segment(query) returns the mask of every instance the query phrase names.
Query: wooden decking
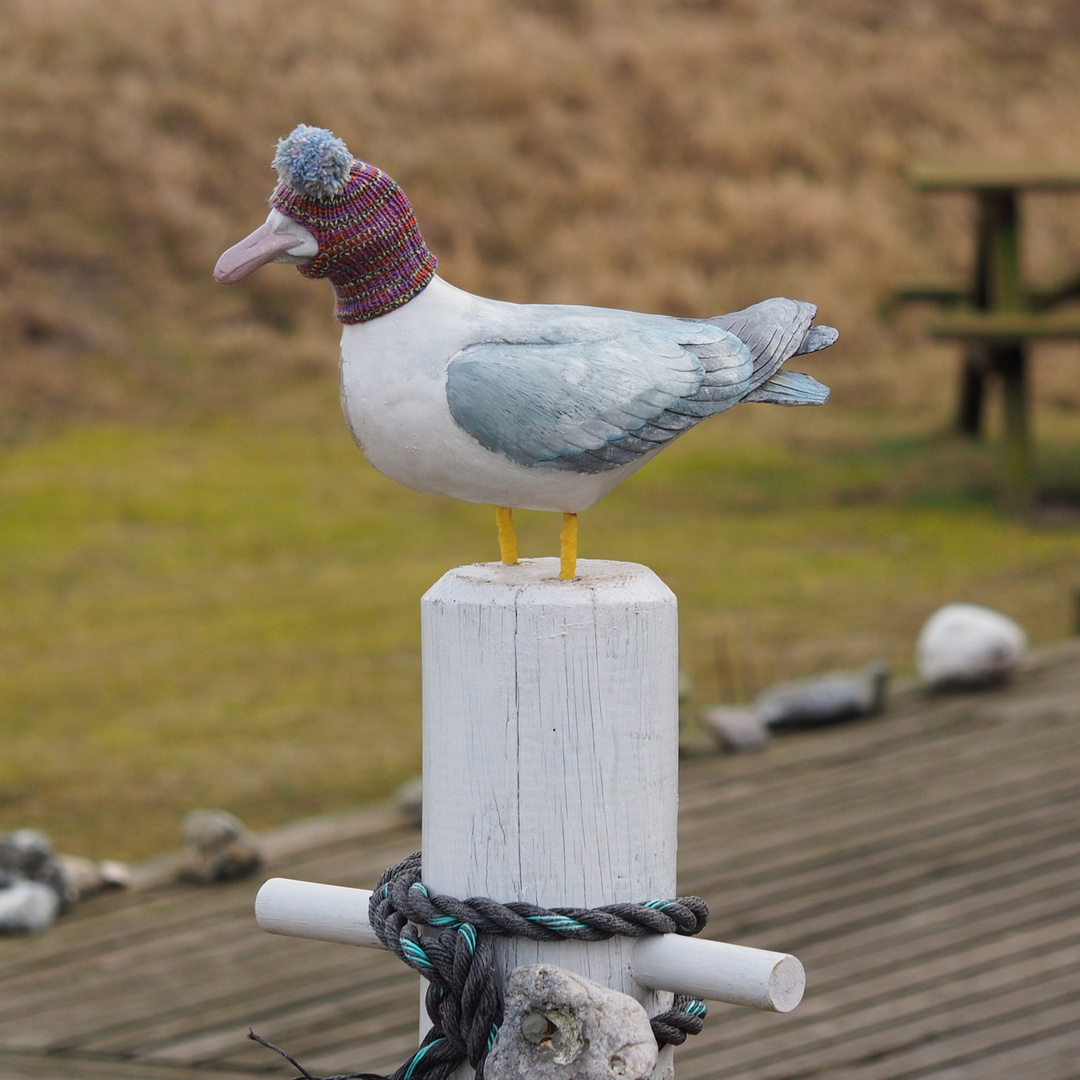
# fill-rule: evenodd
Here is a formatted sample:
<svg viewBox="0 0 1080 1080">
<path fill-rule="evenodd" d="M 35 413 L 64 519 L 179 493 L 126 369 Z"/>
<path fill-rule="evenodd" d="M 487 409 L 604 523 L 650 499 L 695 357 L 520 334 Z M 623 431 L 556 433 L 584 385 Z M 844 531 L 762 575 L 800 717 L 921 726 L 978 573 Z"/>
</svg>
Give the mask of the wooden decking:
<svg viewBox="0 0 1080 1080">
<path fill-rule="evenodd" d="M 711 906 L 710 936 L 795 953 L 808 969 L 808 992 L 801 1007 L 784 1017 L 713 1004 L 705 1032 L 676 1053 L 678 1079 L 787 1080 L 816 1077 L 844 1080 L 985 1080 L 1063 1080 L 1080 1077 L 1080 646 L 1046 651 L 1023 678 L 1007 690 L 947 698 L 902 697 L 884 718 L 810 734 L 784 736 L 759 756 L 691 758 L 682 768 L 680 889 L 705 895 Z M 287 1048 L 313 1072 L 392 1071 L 416 1045 L 416 978 L 386 954 L 267 936 L 256 928 L 250 911 L 258 881 L 214 888 L 176 886 L 87 903 L 41 937 L 0 941 L 0 1078 L 235 1079 L 258 1072 L 289 1078 L 289 1066 L 244 1038 L 248 1025 Z M 275 874 L 370 887 L 383 868 L 419 845 L 417 832 L 397 826 L 360 841 L 324 847 L 271 867 Z"/>
</svg>

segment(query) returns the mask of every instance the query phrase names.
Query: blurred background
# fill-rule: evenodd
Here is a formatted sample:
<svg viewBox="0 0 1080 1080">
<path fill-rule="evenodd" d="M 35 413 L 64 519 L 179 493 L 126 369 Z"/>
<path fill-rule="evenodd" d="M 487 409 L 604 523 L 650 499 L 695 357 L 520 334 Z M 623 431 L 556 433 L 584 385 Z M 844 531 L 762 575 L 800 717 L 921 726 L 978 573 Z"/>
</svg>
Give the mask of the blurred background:
<svg viewBox="0 0 1080 1080">
<path fill-rule="evenodd" d="M 581 519 L 581 556 L 646 562 L 679 594 L 682 660 L 698 701 L 745 701 L 768 682 L 880 658 L 909 673 L 916 631 L 934 609 L 953 599 L 989 604 L 1022 622 L 1036 645 L 1074 632 L 1080 526 L 1080 356 L 1076 345 L 1039 345 L 1033 363 L 1038 503 L 1023 519 L 1000 510 L 997 414 L 980 442 L 954 435 L 959 350 L 927 336 L 926 312 L 893 304 L 895 288 L 911 276 L 970 272 L 973 229 L 970 196 L 917 193 L 903 177 L 912 162 L 1075 162 L 1080 160 L 1080 6 L 1066 0 L 478 0 L 188 0 L 0 0 L 0 830 L 34 825 L 64 849 L 95 857 L 140 858 L 177 845 L 179 817 L 194 806 L 225 805 L 256 829 L 385 797 L 419 769 L 419 595 L 450 566 L 498 557 L 492 510 L 409 493 L 376 474 L 351 443 L 337 405 L 337 337 L 330 287 L 279 265 L 229 288 L 209 277 L 218 254 L 265 218 L 274 142 L 300 122 L 327 127 L 403 184 L 444 278 L 469 291 L 516 301 L 574 302 L 694 316 L 729 311 L 774 294 L 813 300 L 841 342 L 802 366 L 834 389 L 824 409 L 738 408 L 690 433 Z M 1037 283 L 1080 271 L 1080 195 L 1041 194 L 1024 203 L 1024 274 Z M 522 514 L 522 555 L 556 554 L 556 517 Z"/>
</svg>

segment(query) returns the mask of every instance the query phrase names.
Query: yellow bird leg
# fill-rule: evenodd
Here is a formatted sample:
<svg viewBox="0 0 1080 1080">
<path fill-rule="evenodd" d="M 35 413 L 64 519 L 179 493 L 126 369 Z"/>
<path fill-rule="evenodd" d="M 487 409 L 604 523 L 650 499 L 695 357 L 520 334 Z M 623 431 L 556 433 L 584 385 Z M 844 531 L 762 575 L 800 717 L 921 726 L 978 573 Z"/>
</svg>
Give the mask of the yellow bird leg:
<svg viewBox="0 0 1080 1080">
<path fill-rule="evenodd" d="M 504 564 L 515 566 L 518 562 L 518 551 L 516 535 L 513 523 L 513 513 L 510 507 L 499 506 L 495 507 L 501 559 Z"/>
<path fill-rule="evenodd" d="M 560 580 L 573 580 L 576 575 L 576 567 L 578 544 L 578 525 L 576 513 L 564 513 L 560 535 Z"/>
</svg>

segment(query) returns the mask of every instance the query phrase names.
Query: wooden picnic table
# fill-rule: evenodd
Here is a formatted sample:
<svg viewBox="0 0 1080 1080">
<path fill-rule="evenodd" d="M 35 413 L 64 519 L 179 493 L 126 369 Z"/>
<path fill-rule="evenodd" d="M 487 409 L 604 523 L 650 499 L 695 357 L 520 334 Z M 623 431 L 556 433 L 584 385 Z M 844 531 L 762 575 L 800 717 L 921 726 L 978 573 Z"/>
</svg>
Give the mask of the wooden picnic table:
<svg viewBox="0 0 1080 1080">
<path fill-rule="evenodd" d="M 1021 272 L 1022 224 L 1019 199 L 1023 193 L 1080 190 L 1080 163 L 1048 165 L 916 165 L 907 174 L 914 187 L 926 191 L 968 191 L 976 200 L 975 255 L 971 277 L 965 285 L 913 285 L 899 290 L 900 299 L 937 301 L 944 309 L 929 327 L 937 338 L 959 341 L 965 345 L 957 426 L 965 434 L 977 436 L 981 433 L 986 377 L 993 372 L 1001 377 L 1004 410 L 1005 494 L 1011 507 L 1021 509 L 1034 497 L 1031 477 L 1027 361 L 1029 343 L 1042 339 L 1080 339 L 1080 313 L 1056 310 L 1062 303 L 1080 295 L 1080 273 L 1050 288 L 1027 287 Z"/>
</svg>

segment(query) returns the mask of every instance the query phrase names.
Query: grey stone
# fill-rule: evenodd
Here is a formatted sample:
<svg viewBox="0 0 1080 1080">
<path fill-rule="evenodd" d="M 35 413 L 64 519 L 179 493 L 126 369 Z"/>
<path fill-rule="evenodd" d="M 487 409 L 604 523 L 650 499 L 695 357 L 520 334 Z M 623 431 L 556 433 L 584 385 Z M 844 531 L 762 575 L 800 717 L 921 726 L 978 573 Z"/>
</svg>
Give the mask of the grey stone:
<svg viewBox="0 0 1080 1080">
<path fill-rule="evenodd" d="M 0 874 L 0 933 L 12 934 L 37 932 L 47 929 L 53 924 L 60 909 L 60 898 L 54 889 L 43 883 L 15 877 L 10 874 Z"/>
<path fill-rule="evenodd" d="M 42 870 L 52 857 L 53 849 L 49 837 L 39 830 L 24 828 L 15 830 L 0 837 L 0 869 L 12 872 L 26 878 L 33 878 Z"/>
<path fill-rule="evenodd" d="M 128 864 L 114 860 L 102 860 L 97 864 L 99 873 L 106 888 L 131 888 L 133 883 L 133 874 L 131 868 Z"/>
<path fill-rule="evenodd" d="M 195 810 L 184 818 L 183 834 L 190 853 L 190 862 L 183 872 L 183 877 L 204 883 L 236 879 L 254 872 L 262 863 L 262 855 L 255 837 L 234 815 L 222 810 Z"/>
<path fill-rule="evenodd" d="M 882 661 L 875 661 L 858 672 L 838 672 L 777 684 L 762 691 L 755 700 L 754 710 L 769 728 L 814 727 L 856 718 L 877 715 L 885 706 L 890 671 Z"/>
<path fill-rule="evenodd" d="M 883 710 L 887 697 L 889 670 L 883 662 L 877 661 L 856 672 L 838 672 L 776 684 L 763 690 L 751 707 L 713 706 L 703 712 L 702 719 L 724 748 L 733 751 L 759 750 L 768 745 L 772 729 L 815 727 L 875 715 Z"/>
<path fill-rule="evenodd" d="M 552 964 L 522 966 L 509 973 L 504 990 L 504 1020 L 483 1071 L 490 1080 L 646 1080 L 655 1069 L 658 1050 L 645 1009 L 633 998 Z"/>
<path fill-rule="evenodd" d="M 1006 681 L 1015 671 L 1027 648 L 1026 634 L 1018 623 L 997 611 L 976 604 L 954 603 L 940 608 L 924 624 L 916 643 L 916 667 L 921 678 L 934 687 L 942 689 L 966 689 L 992 685 Z"/>
<path fill-rule="evenodd" d="M 62 854 L 56 854 L 52 860 L 58 869 L 65 889 L 67 902 L 72 903 L 110 888 L 128 887 L 131 882 L 131 870 L 125 864 L 109 860 L 97 862 L 87 858 Z"/>
<path fill-rule="evenodd" d="M 0 836 L 0 870 L 20 878 L 46 885 L 55 892 L 59 900 L 61 909 L 65 909 L 78 899 L 78 892 L 70 886 L 47 835 L 39 830 L 25 828 Z"/>
<path fill-rule="evenodd" d="M 755 709 L 742 707 L 714 706 L 704 710 L 702 714 L 702 722 L 716 737 L 722 748 L 732 752 L 756 751 L 765 749 L 771 741 L 771 734 L 767 725 Z"/>
<path fill-rule="evenodd" d="M 93 860 L 81 857 L 58 854 L 54 858 L 72 902 L 100 891 L 105 887 L 98 866 Z"/>
</svg>

